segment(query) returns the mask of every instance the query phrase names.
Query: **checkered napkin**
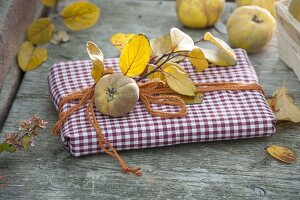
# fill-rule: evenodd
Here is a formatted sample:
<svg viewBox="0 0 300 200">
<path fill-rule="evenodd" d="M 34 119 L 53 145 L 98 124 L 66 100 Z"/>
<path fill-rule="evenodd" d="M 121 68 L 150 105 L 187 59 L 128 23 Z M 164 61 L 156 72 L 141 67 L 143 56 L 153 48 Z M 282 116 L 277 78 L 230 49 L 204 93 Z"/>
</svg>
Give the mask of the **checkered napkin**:
<svg viewBox="0 0 300 200">
<path fill-rule="evenodd" d="M 143 103 L 139 101 L 134 111 L 121 117 L 115 118 L 102 115 L 96 111 L 97 119 L 104 135 L 113 146 L 118 150 L 135 149 L 170 145 L 184 143 L 259 137 L 272 135 L 275 131 L 274 123 L 275 118 L 264 97 L 259 91 L 215 91 L 206 93 L 202 104 L 187 105 L 188 109 L 188 114 L 186 117 L 166 119 L 151 116 L 147 111 Z M 81 61 L 61 62 L 53 66 L 48 77 L 50 92 L 54 105 L 58 108 L 59 102 L 64 95 L 91 86 L 94 82 L 90 75 L 92 64 L 89 60 Z M 71 153 L 78 156 L 97 153 L 101 151 L 98 145 L 97 134 L 86 118 L 85 113 L 85 105 L 79 110 L 72 114 L 61 128 L 61 138 L 65 146 L 70 149 Z M 188 61 L 179 63 L 190 75 L 193 81 L 198 82 L 226 82 L 259 83 L 254 69 L 251 65 L 245 51 L 237 48 L 235 51 L 238 59 L 238 65 L 230 67 L 223 67 L 211 66 L 203 72 L 196 72 Z M 105 67 L 112 67 L 119 72 L 118 62 L 117 58 L 105 60 Z M 156 109 L 172 111 L 172 107 L 164 105 L 165 106 L 156 106 Z M 63 106 L 62 111 L 66 110 L 78 102 L 67 103 Z"/>
</svg>

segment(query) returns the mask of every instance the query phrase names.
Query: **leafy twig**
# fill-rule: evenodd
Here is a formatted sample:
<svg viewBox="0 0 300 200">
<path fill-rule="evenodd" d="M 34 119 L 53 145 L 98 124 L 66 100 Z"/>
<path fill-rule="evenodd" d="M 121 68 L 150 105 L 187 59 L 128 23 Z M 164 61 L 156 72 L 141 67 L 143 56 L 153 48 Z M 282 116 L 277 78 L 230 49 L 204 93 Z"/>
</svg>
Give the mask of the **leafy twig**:
<svg viewBox="0 0 300 200">
<path fill-rule="evenodd" d="M 12 133 L 5 133 L 5 138 L 4 142 L 0 143 L 0 153 L 4 152 L 8 152 L 12 153 L 16 151 L 17 149 L 21 149 L 28 150 L 29 146 L 35 146 L 34 137 L 38 135 L 38 130 L 37 132 L 37 128 L 44 129 L 47 122 L 41 118 L 37 116 L 32 116 L 32 117 L 19 123 L 19 129 L 16 131 Z"/>
</svg>

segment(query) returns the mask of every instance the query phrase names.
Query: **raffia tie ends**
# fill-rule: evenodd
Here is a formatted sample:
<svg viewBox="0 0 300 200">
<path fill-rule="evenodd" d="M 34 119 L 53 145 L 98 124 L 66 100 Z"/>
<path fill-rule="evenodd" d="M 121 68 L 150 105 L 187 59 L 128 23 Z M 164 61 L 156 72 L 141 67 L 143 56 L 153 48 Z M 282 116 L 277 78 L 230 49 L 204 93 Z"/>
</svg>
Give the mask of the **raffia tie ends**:
<svg viewBox="0 0 300 200">
<path fill-rule="evenodd" d="M 59 113 L 59 118 L 52 130 L 53 135 L 59 134 L 60 129 L 68 118 L 70 116 L 84 105 L 87 105 L 86 110 L 86 116 L 90 123 L 96 131 L 98 136 L 98 144 L 102 151 L 115 158 L 119 163 L 123 172 L 129 173 L 130 172 L 138 176 L 142 175 L 140 167 L 129 167 L 122 157 L 118 153 L 115 148 L 111 145 L 102 132 L 94 111 L 94 97 L 95 83 L 93 86 L 77 92 L 73 92 L 65 96 L 60 100 L 58 108 L 60 112 L 64 104 L 71 101 L 79 101 L 78 103 L 67 110 Z M 184 101 L 180 97 L 175 95 L 177 93 L 174 91 L 161 81 L 151 81 L 139 84 L 140 92 L 140 99 L 144 104 L 148 111 L 153 116 L 158 116 L 164 118 L 182 117 L 187 115 L 188 111 Z M 263 93 L 263 90 L 261 86 L 257 84 L 246 84 L 230 82 L 225 82 L 223 83 L 196 83 L 197 88 L 197 92 L 205 92 L 225 90 L 257 90 Z M 176 106 L 178 111 L 174 112 L 168 112 L 156 110 L 152 107 L 153 104 L 162 105 L 167 105 Z"/>
</svg>

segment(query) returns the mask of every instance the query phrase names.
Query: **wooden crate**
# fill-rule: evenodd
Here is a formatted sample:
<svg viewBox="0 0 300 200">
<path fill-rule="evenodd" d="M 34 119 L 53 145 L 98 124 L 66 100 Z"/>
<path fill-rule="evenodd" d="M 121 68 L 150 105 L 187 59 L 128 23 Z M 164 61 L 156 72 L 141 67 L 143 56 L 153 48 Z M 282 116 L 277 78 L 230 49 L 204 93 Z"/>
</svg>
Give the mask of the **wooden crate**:
<svg viewBox="0 0 300 200">
<path fill-rule="evenodd" d="M 290 0 L 281 0 L 283 1 L 279 1 L 276 5 L 276 10 L 277 14 L 276 16 L 277 20 L 278 48 L 279 57 L 291 68 L 293 69 L 299 80 L 300 80 L 300 22 L 299 22 L 290 14 L 288 10 L 288 6 L 290 2 Z"/>
</svg>

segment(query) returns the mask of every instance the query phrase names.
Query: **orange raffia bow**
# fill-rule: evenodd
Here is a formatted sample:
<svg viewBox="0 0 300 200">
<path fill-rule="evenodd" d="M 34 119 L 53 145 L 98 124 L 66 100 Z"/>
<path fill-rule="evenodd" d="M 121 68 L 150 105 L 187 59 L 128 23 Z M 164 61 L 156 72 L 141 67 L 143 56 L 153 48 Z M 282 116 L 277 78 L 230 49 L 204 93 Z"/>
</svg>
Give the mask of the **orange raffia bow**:
<svg viewBox="0 0 300 200">
<path fill-rule="evenodd" d="M 96 131 L 98 136 L 98 144 L 102 151 L 115 158 L 119 163 L 123 172 L 129 173 L 130 172 L 138 176 L 142 175 L 140 167 L 129 167 L 127 164 L 108 141 L 102 132 L 96 117 L 94 109 L 94 97 L 95 83 L 93 86 L 77 92 L 73 92 L 63 97 L 62 98 L 59 103 L 59 112 L 61 110 L 64 104 L 70 101 L 79 100 L 78 104 L 73 106 L 67 110 L 59 113 L 59 118 L 52 130 L 52 133 L 56 135 L 67 119 L 70 116 L 84 105 L 88 104 L 86 111 L 86 116 L 90 123 Z M 163 118 L 184 117 L 188 112 L 185 103 L 180 97 L 174 94 L 178 94 L 161 81 L 155 80 L 139 84 L 140 92 L 140 99 L 146 107 L 149 113 L 153 116 L 158 116 Z M 225 90 L 257 90 L 263 92 L 263 90 L 261 86 L 257 84 L 245 84 L 230 82 L 225 82 L 221 83 L 196 83 L 197 92 L 205 92 Z M 168 112 L 156 110 L 152 107 L 152 104 L 178 106 L 178 112 Z"/>
</svg>

